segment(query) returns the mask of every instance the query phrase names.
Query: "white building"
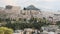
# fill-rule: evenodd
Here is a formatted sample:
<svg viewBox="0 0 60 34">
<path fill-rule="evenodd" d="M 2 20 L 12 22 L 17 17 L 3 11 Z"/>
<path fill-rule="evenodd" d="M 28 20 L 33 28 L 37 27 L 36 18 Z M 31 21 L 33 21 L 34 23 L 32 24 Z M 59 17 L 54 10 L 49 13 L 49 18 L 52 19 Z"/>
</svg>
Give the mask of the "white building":
<svg viewBox="0 0 60 34">
<path fill-rule="evenodd" d="M 21 7 L 17 6 L 15 6 L 7 5 L 5 9 L 4 10 L 0 10 L 1 14 L 7 15 L 6 16 L 6 18 L 10 18 L 14 19 L 21 18 L 27 18 L 28 19 L 32 17 L 39 18 L 43 18 L 44 17 L 49 20 L 52 21 L 52 19 L 48 17 L 53 17 L 53 21 L 58 21 L 59 20 L 60 22 L 60 12 L 56 12 L 48 11 L 39 11 L 41 10 L 35 7 L 36 6 L 31 5 L 27 7 L 22 10 Z M 58 16 L 57 17 L 57 15 L 58 15 Z"/>
</svg>

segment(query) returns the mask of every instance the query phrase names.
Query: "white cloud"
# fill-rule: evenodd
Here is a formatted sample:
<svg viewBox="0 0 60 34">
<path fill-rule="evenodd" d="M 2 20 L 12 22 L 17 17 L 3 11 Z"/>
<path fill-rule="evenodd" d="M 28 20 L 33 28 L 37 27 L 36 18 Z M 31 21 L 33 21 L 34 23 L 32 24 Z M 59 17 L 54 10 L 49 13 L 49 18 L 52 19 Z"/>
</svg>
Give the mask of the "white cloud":
<svg viewBox="0 0 60 34">
<path fill-rule="evenodd" d="M 2 0 L 0 1 L 6 5 L 16 5 L 16 1 L 18 0 Z"/>
<path fill-rule="evenodd" d="M 55 0 L 42 0 L 48 2 L 53 2 L 57 0 Z"/>
<path fill-rule="evenodd" d="M 48 2 L 58 2 L 59 1 L 60 3 L 60 0 L 39 0 L 37 1 Z"/>
<path fill-rule="evenodd" d="M 59 5 L 60 1 L 60 0 L 0 0 L 0 6 L 5 5 L 18 5 L 24 7 L 28 6 L 28 5 L 32 4 L 39 8 L 41 7 L 42 8 L 51 9 L 55 9 L 55 11 L 57 7 L 59 10 L 60 6 L 60 3 Z"/>
</svg>

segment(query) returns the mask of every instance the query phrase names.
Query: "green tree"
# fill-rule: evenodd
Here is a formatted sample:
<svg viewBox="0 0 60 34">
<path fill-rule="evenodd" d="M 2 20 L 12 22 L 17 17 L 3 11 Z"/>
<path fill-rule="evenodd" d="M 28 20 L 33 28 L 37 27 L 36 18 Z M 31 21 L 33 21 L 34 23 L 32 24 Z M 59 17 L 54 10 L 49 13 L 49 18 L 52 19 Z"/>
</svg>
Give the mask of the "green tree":
<svg viewBox="0 0 60 34">
<path fill-rule="evenodd" d="M 20 20 L 16 21 L 13 22 L 15 23 L 8 22 L 6 25 L 6 27 L 14 29 L 14 30 L 19 29 L 29 28 L 33 28 L 36 29 L 41 30 L 41 27 L 44 26 L 51 24 L 49 22 L 49 21 L 44 18 L 45 19 L 37 18 L 31 18 L 30 20 L 24 19 L 21 18 Z M 47 22 L 48 22 L 48 23 L 47 24 Z"/>
<path fill-rule="evenodd" d="M 60 21 L 57 21 L 56 24 L 59 25 L 60 25 Z"/>
<path fill-rule="evenodd" d="M 0 27 L 0 34 L 13 34 L 13 30 L 9 28 L 5 27 Z"/>
<path fill-rule="evenodd" d="M 0 30 L 0 34 L 4 34 L 4 31 L 2 30 Z"/>
</svg>

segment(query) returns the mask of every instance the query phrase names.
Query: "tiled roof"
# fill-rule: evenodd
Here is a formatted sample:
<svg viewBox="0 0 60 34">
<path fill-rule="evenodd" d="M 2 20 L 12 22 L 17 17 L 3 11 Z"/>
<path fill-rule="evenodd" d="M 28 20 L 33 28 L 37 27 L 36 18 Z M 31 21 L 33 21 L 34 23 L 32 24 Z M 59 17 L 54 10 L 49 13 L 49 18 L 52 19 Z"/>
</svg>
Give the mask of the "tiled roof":
<svg viewBox="0 0 60 34">
<path fill-rule="evenodd" d="M 31 5 L 27 7 L 26 10 L 41 10 L 37 8 L 33 5 Z"/>
</svg>

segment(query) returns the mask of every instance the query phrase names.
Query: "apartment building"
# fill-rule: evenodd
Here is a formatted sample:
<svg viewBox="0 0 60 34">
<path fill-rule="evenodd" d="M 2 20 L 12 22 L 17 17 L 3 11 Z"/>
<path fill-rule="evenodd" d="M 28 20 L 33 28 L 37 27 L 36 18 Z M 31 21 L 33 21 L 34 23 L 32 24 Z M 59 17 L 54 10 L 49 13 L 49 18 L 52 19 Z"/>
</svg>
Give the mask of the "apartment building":
<svg viewBox="0 0 60 34">
<path fill-rule="evenodd" d="M 0 9 L 1 14 L 7 15 L 5 17 L 5 18 L 9 18 L 13 19 L 24 18 L 30 19 L 32 17 L 39 18 L 43 18 L 44 17 L 49 20 L 52 21 L 53 18 L 53 21 L 58 21 L 59 20 L 60 22 L 60 19 L 59 15 L 60 17 L 60 12 L 47 11 L 42 11 L 34 6 L 35 5 L 31 5 L 22 9 L 21 8 L 20 6 L 14 6 L 8 5 L 3 9 L 4 10 Z M 3 16 L 2 15 L 2 17 L 3 17 Z"/>
</svg>

